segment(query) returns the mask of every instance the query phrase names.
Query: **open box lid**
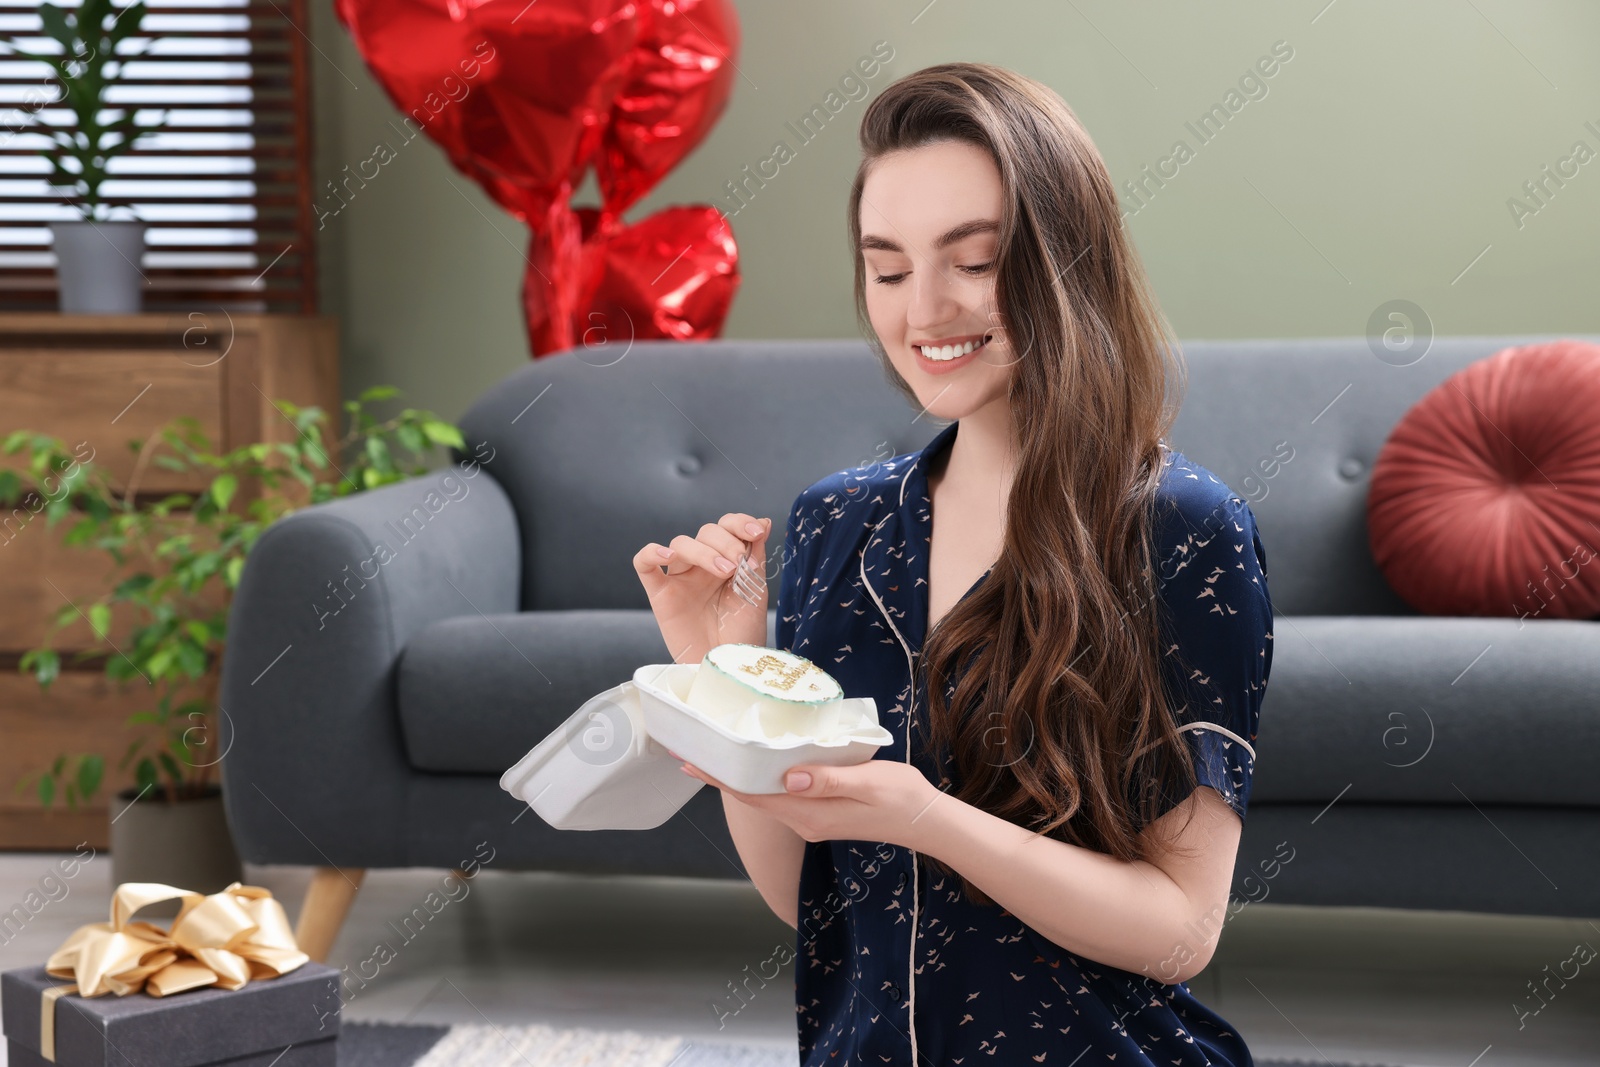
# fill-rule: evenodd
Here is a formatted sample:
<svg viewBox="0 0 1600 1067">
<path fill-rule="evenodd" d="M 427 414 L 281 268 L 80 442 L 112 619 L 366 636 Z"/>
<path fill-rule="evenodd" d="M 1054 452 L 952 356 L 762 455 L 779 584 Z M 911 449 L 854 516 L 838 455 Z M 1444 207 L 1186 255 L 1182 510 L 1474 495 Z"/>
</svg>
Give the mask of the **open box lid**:
<svg viewBox="0 0 1600 1067">
<path fill-rule="evenodd" d="M 646 732 L 638 688 L 632 679 L 594 696 L 500 777 L 501 787 L 526 802 L 548 824 L 562 830 L 651 829 L 668 821 L 705 783 L 680 771 L 680 762 Z"/>
</svg>

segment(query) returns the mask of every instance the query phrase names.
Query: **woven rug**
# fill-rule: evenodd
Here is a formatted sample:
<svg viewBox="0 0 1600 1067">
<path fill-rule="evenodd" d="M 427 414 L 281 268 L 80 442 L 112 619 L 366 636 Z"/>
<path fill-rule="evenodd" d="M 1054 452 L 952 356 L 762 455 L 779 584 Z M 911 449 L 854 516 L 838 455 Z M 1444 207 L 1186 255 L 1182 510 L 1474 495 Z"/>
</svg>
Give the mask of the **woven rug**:
<svg viewBox="0 0 1600 1067">
<path fill-rule="evenodd" d="M 591 1067 L 798 1067 L 798 1048 L 713 1043 L 678 1037 L 651 1036 L 628 1031 L 560 1029 L 537 1025 L 497 1027 L 479 1024 L 431 1026 L 346 1021 L 341 1025 L 339 1067 Z M 1398 1067 L 1392 1064 L 1360 1063 L 1331 1063 L 1322 1059 L 1257 1059 L 1255 1067 Z"/>
<path fill-rule="evenodd" d="M 634 1032 L 557 1028 L 540 1025 L 498 1026 L 479 1024 L 432 1026 L 345 1021 L 339 1039 L 339 1067 L 590 1067 L 798 1067 L 796 1048 L 713 1043 L 672 1036 L 654 1036 Z"/>
</svg>

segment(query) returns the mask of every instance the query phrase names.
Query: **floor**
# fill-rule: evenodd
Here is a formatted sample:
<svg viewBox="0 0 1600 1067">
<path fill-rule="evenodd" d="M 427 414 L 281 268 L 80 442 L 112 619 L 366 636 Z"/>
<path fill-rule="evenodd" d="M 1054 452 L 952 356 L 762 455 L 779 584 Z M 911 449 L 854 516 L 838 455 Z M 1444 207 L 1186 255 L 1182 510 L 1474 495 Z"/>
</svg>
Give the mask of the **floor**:
<svg viewBox="0 0 1600 1067">
<path fill-rule="evenodd" d="M 329 962 L 367 980 L 348 982 L 344 1011 L 349 1019 L 427 1022 L 534 1023 L 683 1035 L 713 1041 L 790 1046 L 793 1042 L 792 961 L 766 983 L 794 936 L 748 885 L 678 879 L 613 879 L 484 870 L 469 883 L 453 882 L 444 871 L 411 869 L 370 872 Z M 1441 1067 L 1534 1067 L 1600 1063 L 1600 962 L 1582 966 L 1600 945 L 1600 922 L 1364 909 L 1316 909 L 1261 903 L 1243 905 L 1230 917 L 1213 963 L 1190 987 L 1243 1032 L 1257 1057 Z M 0 970 L 40 964 L 79 924 L 106 920 L 110 886 L 108 856 L 91 858 L 71 879 L 53 880 L 58 855 L 0 852 L 0 903 L 8 913 L 34 889 L 36 914 L 0 927 Z M 310 868 L 246 866 L 246 881 L 270 888 L 294 916 L 309 880 Z M 1556 990 L 1540 1007 L 1529 983 Z"/>
</svg>

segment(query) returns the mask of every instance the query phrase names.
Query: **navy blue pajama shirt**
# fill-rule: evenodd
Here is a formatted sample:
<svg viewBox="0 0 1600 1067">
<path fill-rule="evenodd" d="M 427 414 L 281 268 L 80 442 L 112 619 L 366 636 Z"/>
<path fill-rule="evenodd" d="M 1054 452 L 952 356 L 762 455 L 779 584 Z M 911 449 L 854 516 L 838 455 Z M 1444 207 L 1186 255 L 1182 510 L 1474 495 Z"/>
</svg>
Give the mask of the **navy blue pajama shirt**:
<svg viewBox="0 0 1600 1067">
<path fill-rule="evenodd" d="M 1091 1064 L 1243 1067 L 1254 1063 L 1242 1037 L 1180 984 L 1079 957 L 1041 935 L 998 904 L 979 907 L 966 900 L 958 879 L 930 869 L 910 849 L 885 843 L 831 840 L 806 843 L 799 884 L 795 994 L 802 1067 L 990 1063 Z M 873 757 L 914 763 L 936 784 L 942 775 L 921 747 L 919 715 L 927 707 L 913 670 L 927 625 L 928 548 L 932 538 L 927 468 L 959 431 L 959 421 L 941 430 L 922 450 L 830 475 L 802 491 L 789 515 L 777 608 L 777 645 L 814 661 L 839 681 L 846 697 L 874 697 L 881 723 L 894 738 Z M 1156 516 L 1157 588 L 1167 611 L 1162 669 L 1200 784 L 1212 786 L 1242 818 L 1248 803 L 1260 706 L 1270 670 L 1273 634 L 1264 553 L 1249 506 L 1205 468 L 1167 449 Z"/>
</svg>

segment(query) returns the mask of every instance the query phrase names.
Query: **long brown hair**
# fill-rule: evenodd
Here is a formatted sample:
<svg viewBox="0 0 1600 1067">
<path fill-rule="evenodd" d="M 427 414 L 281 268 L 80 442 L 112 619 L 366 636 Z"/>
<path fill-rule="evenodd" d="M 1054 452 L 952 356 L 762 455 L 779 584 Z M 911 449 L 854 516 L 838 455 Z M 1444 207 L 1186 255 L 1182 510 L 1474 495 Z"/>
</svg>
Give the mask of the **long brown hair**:
<svg viewBox="0 0 1600 1067">
<path fill-rule="evenodd" d="M 1020 826 L 1127 861 L 1145 858 L 1138 831 L 1197 785 L 1191 758 L 1178 732 L 1163 681 L 1152 534 L 1164 439 L 1179 409 L 1168 384 L 1186 388 L 1186 369 L 1124 228 L 1112 180 L 1090 137 L 1061 96 L 1035 80 L 989 64 L 954 62 L 924 68 L 887 86 L 862 115 L 861 159 L 848 202 L 858 320 L 895 386 L 920 410 L 920 402 L 877 341 L 867 311 L 859 209 L 864 183 L 875 161 L 886 153 L 953 139 L 980 147 L 994 160 L 1004 189 L 993 312 L 1016 358 L 1009 393 L 1011 429 L 1019 450 L 999 561 L 977 590 L 940 619 L 920 658 L 929 704 L 923 736 L 953 781 L 952 795 Z M 978 904 L 994 903 L 963 876 L 962 889 Z"/>
</svg>

